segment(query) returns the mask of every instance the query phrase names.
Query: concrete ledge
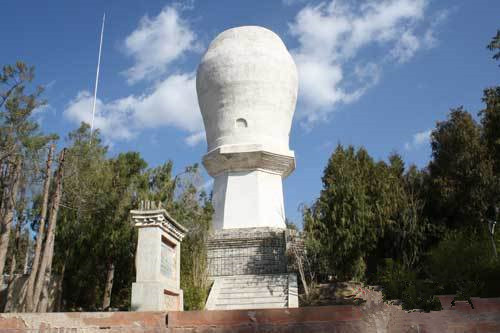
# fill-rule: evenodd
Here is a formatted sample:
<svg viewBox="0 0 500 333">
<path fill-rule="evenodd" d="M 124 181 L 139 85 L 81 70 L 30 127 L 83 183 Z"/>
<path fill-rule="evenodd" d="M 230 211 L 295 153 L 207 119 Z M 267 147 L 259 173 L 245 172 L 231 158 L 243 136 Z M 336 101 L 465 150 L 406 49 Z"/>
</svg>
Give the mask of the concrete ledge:
<svg viewBox="0 0 500 333">
<path fill-rule="evenodd" d="M 4 313 L 0 314 L 0 332 L 4 333 L 17 332 L 15 333 L 54 332 L 62 333 L 71 332 L 120 332 L 124 333 L 131 332 L 166 332 L 166 312 L 161 312 L 71 312 L 67 313 Z"/>
<path fill-rule="evenodd" d="M 391 305 L 381 302 L 368 302 L 360 306 L 327 306 L 279 309 L 208 311 L 170 312 L 167 318 L 169 332 L 175 333 L 202 332 L 220 333 L 233 332 L 305 332 L 309 333 L 322 332 L 342 332 L 347 333 L 364 332 L 437 332 L 500 332 L 500 299 L 487 299 L 473 298 L 474 310 L 467 302 L 457 302 L 453 308 L 443 303 L 444 310 L 427 313 L 415 311 L 411 312 L 403 311 L 399 306 Z M 443 296 L 440 301 L 447 303 L 451 298 Z"/>
<path fill-rule="evenodd" d="M 193 311 L 179 312 L 170 312 L 167 317 L 168 328 L 173 328 L 203 326 L 219 326 L 223 327 L 232 326 L 244 326 L 252 324 L 275 324 L 273 325 L 313 322 L 354 321 L 361 319 L 363 314 L 360 308 L 349 306 L 337 306 L 333 307 L 314 307 L 279 309 L 236 310 Z"/>
<path fill-rule="evenodd" d="M 440 332 L 500 332 L 500 298 L 485 299 L 473 298 L 474 310 L 465 302 L 457 300 L 452 308 L 450 303 L 453 296 L 439 296 L 444 310 L 427 313 L 402 311 L 400 307 L 377 301 L 370 301 L 360 306 L 332 306 L 274 309 L 244 310 L 169 312 L 168 316 L 163 312 L 54 313 L 14 313 L 0 314 L 0 333 L 32 333 L 36 332 L 79 333 L 107 332 L 134 333 L 144 332 L 153 333 L 197 333 L 206 332 L 215 333 L 238 332 L 302 332 L 306 333 L 325 332 L 361 333 L 376 332 Z M 365 290 L 368 294 L 375 291 Z"/>
</svg>

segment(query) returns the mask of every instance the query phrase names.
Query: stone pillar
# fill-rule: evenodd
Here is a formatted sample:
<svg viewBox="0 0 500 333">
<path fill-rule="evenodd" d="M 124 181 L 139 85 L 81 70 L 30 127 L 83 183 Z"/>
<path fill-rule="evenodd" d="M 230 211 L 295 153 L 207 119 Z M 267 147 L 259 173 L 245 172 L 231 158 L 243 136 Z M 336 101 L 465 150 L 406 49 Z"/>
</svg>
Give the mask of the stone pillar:
<svg viewBox="0 0 500 333">
<path fill-rule="evenodd" d="M 188 230 L 172 218 L 165 209 L 155 209 L 150 203 L 146 203 L 146 208 L 131 211 L 132 219 L 139 230 L 136 257 L 136 282 L 132 284 L 132 293 L 131 306 L 133 311 L 183 311 L 183 293 L 180 287 L 180 243 Z"/>
</svg>

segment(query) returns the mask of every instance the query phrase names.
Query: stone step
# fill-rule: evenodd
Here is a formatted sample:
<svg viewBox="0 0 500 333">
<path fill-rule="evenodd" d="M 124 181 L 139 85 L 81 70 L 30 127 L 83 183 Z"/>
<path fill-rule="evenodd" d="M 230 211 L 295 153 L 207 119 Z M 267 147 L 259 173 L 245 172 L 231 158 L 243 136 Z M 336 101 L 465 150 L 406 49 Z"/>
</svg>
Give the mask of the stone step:
<svg viewBox="0 0 500 333">
<path fill-rule="evenodd" d="M 227 280 L 240 280 L 238 281 L 245 280 L 286 280 L 288 275 L 284 274 L 269 274 L 267 275 L 247 275 L 229 276 L 221 277 L 222 279 Z"/>
<path fill-rule="evenodd" d="M 222 288 L 240 289 L 245 288 L 265 288 L 269 287 L 276 288 L 286 288 L 287 284 L 288 283 L 263 283 L 265 282 L 257 283 L 249 282 L 245 283 L 243 282 L 241 283 L 224 283 L 224 285 Z"/>
<path fill-rule="evenodd" d="M 219 295 L 218 299 L 231 299 L 252 298 L 261 298 L 282 297 L 287 297 L 288 295 L 287 291 L 282 290 L 281 291 L 277 291 L 272 293 L 266 292 L 248 292 L 244 291 L 239 293 L 219 293 Z"/>
<path fill-rule="evenodd" d="M 222 305 L 216 307 L 216 310 L 229 310 L 248 309 L 257 309 L 278 308 L 286 308 L 287 306 L 287 302 L 282 302 L 280 303 L 270 303 L 252 304 Z"/>
<path fill-rule="evenodd" d="M 239 305 L 246 304 L 250 305 L 255 304 L 262 304 L 279 303 L 283 303 L 287 301 L 286 297 L 257 297 L 253 298 L 251 297 L 247 297 L 249 298 L 229 299 L 225 299 L 221 298 L 217 299 L 216 306 L 223 305 Z"/>
<path fill-rule="evenodd" d="M 224 278 L 223 280 L 230 283 L 233 282 L 284 282 L 288 280 L 285 278 L 278 278 L 274 279 L 268 278 L 263 279 L 255 278 L 235 279 L 231 278 Z"/>
<path fill-rule="evenodd" d="M 279 297 L 283 298 L 284 297 L 288 297 L 288 293 L 287 293 L 283 291 L 279 292 L 276 292 L 272 294 L 268 293 L 245 293 L 245 292 L 237 294 L 219 294 L 218 300 L 219 299 L 236 299 L 257 298 L 268 298 Z"/>
<path fill-rule="evenodd" d="M 286 289 L 281 286 L 275 286 L 271 287 L 267 286 L 264 288 L 256 287 L 252 287 L 244 288 L 244 290 L 241 289 L 243 288 L 227 288 L 225 287 L 220 289 L 219 294 L 236 294 L 241 292 L 250 293 L 272 293 L 285 291 L 283 290 Z"/>
<path fill-rule="evenodd" d="M 225 287 L 234 286 L 237 288 L 243 287 L 248 288 L 254 287 L 257 288 L 262 287 L 260 286 L 282 287 L 287 285 L 287 282 L 279 282 L 281 283 L 275 282 L 250 282 L 252 281 L 244 282 L 226 282 L 224 281 L 223 283 Z"/>
<path fill-rule="evenodd" d="M 289 307 L 289 298 L 289 274 L 277 274 L 275 275 L 250 275 L 234 276 L 216 277 L 207 302 L 207 309 L 212 310 L 237 309 L 255 309 L 276 308 Z"/>
<path fill-rule="evenodd" d="M 250 286 L 255 285 L 259 286 L 260 285 L 269 285 L 282 286 L 287 285 L 287 281 L 238 281 L 224 281 L 224 285 L 246 286 Z"/>
<path fill-rule="evenodd" d="M 285 285 L 289 282 L 286 280 L 282 281 L 280 280 L 270 281 L 248 280 L 246 281 L 224 281 L 222 282 L 226 285 L 259 285 L 276 285 L 280 286 Z"/>
</svg>

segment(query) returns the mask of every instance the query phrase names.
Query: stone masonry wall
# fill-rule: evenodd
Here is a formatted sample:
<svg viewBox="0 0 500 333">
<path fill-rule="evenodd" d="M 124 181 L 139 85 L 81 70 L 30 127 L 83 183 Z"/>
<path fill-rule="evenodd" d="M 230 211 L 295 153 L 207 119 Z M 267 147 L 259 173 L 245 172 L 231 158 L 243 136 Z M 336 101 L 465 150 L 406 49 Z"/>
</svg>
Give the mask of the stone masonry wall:
<svg viewBox="0 0 500 333">
<path fill-rule="evenodd" d="M 287 267 L 285 232 L 283 229 L 265 228 L 247 228 L 245 229 L 231 229 L 218 231 L 210 236 L 207 245 L 207 255 L 208 259 L 209 275 L 213 277 L 220 276 L 254 274 L 272 274 L 287 273 Z"/>
<path fill-rule="evenodd" d="M 5 333 L 131 333 L 249 333 L 259 332 L 290 333 L 302 332 L 313 333 L 317 332 L 372 333 L 381 332 L 394 333 L 409 332 L 413 333 L 474 332 L 487 332 L 496 333 L 500 332 L 500 298 L 482 299 L 473 297 L 474 310 L 467 302 L 457 301 L 455 306 L 451 306 L 452 296 L 438 296 L 444 309 L 428 313 L 403 311 L 400 307 L 383 302 L 381 293 L 370 290 L 362 290 L 368 294 L 374 293 L 373 297 L 366 297 L 367 302 L 359 306 L 329 306 L 294 308 L 246 310 L 211 311 L 147 312 L 42 313 L 0 313 L 0 332 Z"/>
</svg>

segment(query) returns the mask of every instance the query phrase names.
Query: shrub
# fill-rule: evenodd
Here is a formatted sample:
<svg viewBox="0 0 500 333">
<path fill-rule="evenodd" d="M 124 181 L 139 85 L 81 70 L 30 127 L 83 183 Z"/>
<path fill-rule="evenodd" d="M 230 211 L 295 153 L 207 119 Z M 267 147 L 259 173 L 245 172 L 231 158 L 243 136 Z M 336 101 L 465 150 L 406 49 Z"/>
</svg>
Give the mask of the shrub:
<svg viewBox="0 0 500 333">
<path fill-rule="evenodd" d="M 497 281 L 500 281 L 500 264 L 498 259 L 494 257 L 489 236 L 484 233 L 473 233 L 466 230 L 450 232 L 434 249 L 429 252 L 426 268 L 430 277 L 443 288 L 444 293 L 453 294 L 457 294 L 457 299 L 468 299 L 473 296 L 484 297 L 496 297 L 500 296 L 500 286 Z"/>
<path fill-rule="evenodd" d="M 400 263 L 388 258 L 378 267 L 378 278 L 377 282 L 383 287 L 383 294 L 384 300 L 393 300 L 397 299 L 402 301 L 402 306 L 404 310 L 421 309 L 427 312 L 434 310 L 441 310 L 441 304 L 438 298 L 434 296 L 436 289 L 434 284 L 430 281 L 417 278 L 417 273 L 406 268 Z"/>
</svg>

